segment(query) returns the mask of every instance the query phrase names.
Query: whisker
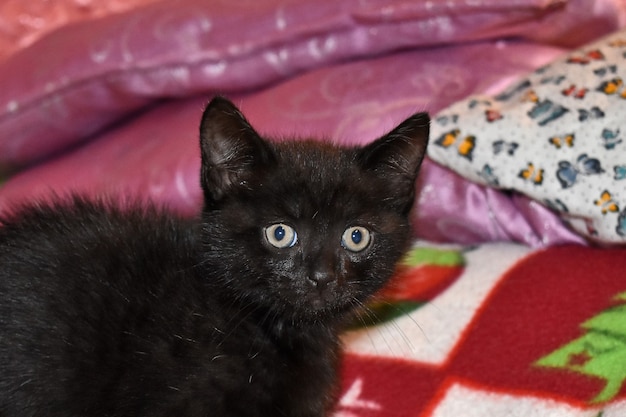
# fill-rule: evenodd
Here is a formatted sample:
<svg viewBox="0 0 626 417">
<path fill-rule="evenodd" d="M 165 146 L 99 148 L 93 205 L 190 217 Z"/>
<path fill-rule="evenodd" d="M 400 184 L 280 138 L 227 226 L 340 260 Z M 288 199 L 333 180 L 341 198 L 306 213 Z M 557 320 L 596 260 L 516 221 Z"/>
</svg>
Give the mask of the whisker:
<svg viewBox="0 0 626 417">
<path fill-rule="evenodd" d="M 370 324 L 366 323 L 362 316 L 360 316 L 361 320 L 364 324 L 365 328 L 364 330 L 373 346 L 377 354 L 379 353 L 378 348 L 374 342 L 371 333 L 374 324 L 375 325 L 381 321 L 379 316 L 363 302 L 355 298 L 355 300 L 358 304 L 362 310 L 369 318 Z M 387 348 L 389 352 L 393 352 L 393 349 L 388 339 L 383 331 L 381 330 L 380 335 Z M 376 326 L 381 329 L 380 326 Z"/>
<path fill-rule="evenodd" d="M 379 354 L 378 349 L 368 329 L 368 323 L 364 319 L 360 312 L 355 311 L 352 317 L 359 321 L 362 326 L 359 330 L 366 335 L 369 340 L 372 347 L 377 355 Z M 354 305 L 355 310 L 359 310 L 362 309 L 362 303 L 358 299 L 354 298 L 350 300 L 350 304 Z"/>
<path fill-rule="evenodd" d="M 228 332 L 217 345 L 217 347 L 222 346 L 225 341 L 229 338 L 242 323 L 254 313 L 259 310 L 259 306 L 255 306 L 255 307 L 248 311 L 235 325 L 230 328 Z M 234 319 L 240 315 L 240 314 L 234 316 L 227 322 L 227 326 L 228 325 L 233 322 Z M 250 303 L 238 312 L 241 313 L 247 308 L 254 304 Z"/>
<path fill-rule="evenodd" d="M 406 311 L 400 304 L 392 303 L 386 300 L 380 300 L 385 304 L 393 308 L 401 313 L 401 317 L 405 317 L 411 321 L 420 331 L 424 336 L 428 343 L 431 343 L 424 330 L 415 319 L 411 313 Z M 412 342 L 410 338 L 404 332 L 397 322 L 397 319 L 395 319 L 390 322 L 398 331 L 403 338 L 405 343 L 408 345 L 411 351 L 415 351 L 415 347 Z"/>
<path fill-rule="evenodd" d="M 395 354 L 399 354 L 401 355 L 406 352 L 398 352 L 394 350 L 391 345 L 387 339 L 388 337 L 395 341 L 397 340 L 395 336 L 399 334 L 401 338 L 404 343 L 404 345 L 408 346 L 411 352 L 414 350 L 414 347 L 407 336 L 397 322 L 397 317 L 378 326 L 380 330 L 382 336 L 389 348 L 390 353 Z M 397 342 L 392 345 L 400 347 L 402 343 Z M 397 306 L 393 304 L 388 304 L 395 308 L 397 308 Z M 374 313 L 371 309 L 367 309 Z M 392 330 L 395 329 L 395 332 Z"/>
</svg>

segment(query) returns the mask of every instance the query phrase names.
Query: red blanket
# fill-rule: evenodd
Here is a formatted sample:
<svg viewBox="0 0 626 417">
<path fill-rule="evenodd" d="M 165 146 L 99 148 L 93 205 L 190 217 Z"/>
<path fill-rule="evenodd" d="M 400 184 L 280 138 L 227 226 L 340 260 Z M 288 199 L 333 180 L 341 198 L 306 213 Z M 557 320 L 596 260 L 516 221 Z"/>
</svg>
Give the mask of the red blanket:
<svg viewBox="0 0 626 417">
<path fill-rule="evenodd" d="M 512 244 L 489 244 L 455 250 L 463 261 L 441 263 L 441 255 L 423 257 L 410 273 L 404 272 L 401 280 L 416 289 L 408 300 L 406 290 L 400 298 L 388 299 L 389 303 L 407 312 L 391 321 L 349 333 L 345 338 L 349 352 L 344 365 L 344 390 L 337 416 L 410 416 L 421 417 L 500 416 L 515 417 L 538 416 L 579 417 L 626 415 L 626 391 L 623 387 L 626 371 L 626 249 L 594 249 L 578 246 L 555 247 L 536 251 Z M 442 270 L 447 270 L 447 288 L 427 301 L 419 294 L 429 280 L 441 284 Z M 409 307 L 406 301 L 423 301 L 418 308 Z"/>
</svg>

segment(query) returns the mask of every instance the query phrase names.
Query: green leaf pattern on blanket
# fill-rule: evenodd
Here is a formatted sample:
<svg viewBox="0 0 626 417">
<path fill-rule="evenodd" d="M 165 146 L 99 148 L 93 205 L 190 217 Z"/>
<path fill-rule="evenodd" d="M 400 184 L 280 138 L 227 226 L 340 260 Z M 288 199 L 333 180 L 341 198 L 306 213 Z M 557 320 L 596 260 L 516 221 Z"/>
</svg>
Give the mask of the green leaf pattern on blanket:
<svg viewBox="0 0 626 417">
<path fill-rule="evenodd" d="M 610 401 L 619 393 L 626 378 L 626 292 L 622 292 L 614 298 L 623 304 L 611 307 L 586 321 L 581 326 L 586 332 L 585 334 L 535 362 L 537 366 L 560 369 L 600 378 L 606 381 L 605 387 L 590 402 L 595 403 Z"/>
<path fill-rule="evenodd" d="M 381 291 L 377 297 L 358 311 L 349 330 L 355 330 L 374 326 L 389 322 L 401 316 L 409 314 L 424 305 L 435 292 L 446 286 L 460 275 L 465 264 L 465 258 L 460 250 L 418 246 L 407 252 L 399 264 L 395 274 L 390 281 L 389 285 Z"/>
</svg>

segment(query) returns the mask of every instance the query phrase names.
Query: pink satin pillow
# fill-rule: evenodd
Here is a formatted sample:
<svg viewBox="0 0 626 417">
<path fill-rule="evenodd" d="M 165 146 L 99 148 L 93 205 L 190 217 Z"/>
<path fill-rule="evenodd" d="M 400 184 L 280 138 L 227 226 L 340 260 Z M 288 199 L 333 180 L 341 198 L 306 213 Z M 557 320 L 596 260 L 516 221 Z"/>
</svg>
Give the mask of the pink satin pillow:
<svg viewBox="0 0 626 417">
<path fill-rule="evenodd" d="M 234 93 L 258 88 L 310 69 L 343 60 L 369 56 L 399 49 L 508 36 L 522 36 L 554 43 L 578 43 L 615 29 L 622 15 L 618 0 L 568 0 L 522 0 L 513 2 L 445 0 L 422 2 L 403 0 L 346 0 L 333 2 L 268 0 L 241 3 L 229 1 L 180 0 L 148 2 L 120 13 L 103 13 L 101 18 L 67 19 L 74 21 L 55 30 L 38 32 L 39 40 L 7 57 L 0 65 L 0 80 L 4 81 L 0 93 L 0 168 L 17 168 L 49 156 L 89 138 L 110 124 L 156 100 L 211 92 Z M 39 20 L 53 25 L 60 23 L 44 11 Z M 23 17 L 18 8 L 12 18 Z M 49 9 L 49 13 L 64 9 Z"/>
</svg>

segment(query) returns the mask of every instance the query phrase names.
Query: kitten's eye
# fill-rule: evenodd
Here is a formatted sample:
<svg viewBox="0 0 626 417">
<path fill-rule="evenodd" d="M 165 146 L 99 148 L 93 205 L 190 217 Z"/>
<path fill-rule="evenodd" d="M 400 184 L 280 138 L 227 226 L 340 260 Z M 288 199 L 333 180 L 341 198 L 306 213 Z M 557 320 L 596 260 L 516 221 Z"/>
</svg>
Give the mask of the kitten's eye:
<svg viewBox="0 0 626 417">
<path fill-rule="evenodd" d="M 365 249 L 369 244 L 371 240 L 370 232 L 366 228 L 358 226 L 353 226 L 355 227 L 350 227 L 344 231 L 342 238 L 342 246 L 347 249 L 353 252 L 359 252 Z"/>
<path fill-rule="evenodd" d="M 287 248 L 292 247 L 296 244 L 297 240 L 297 234 L 295 230 L 291 227 L 285 224 L 279 223 L 265 228 L 265 236 L 268 242 L 273 246 L 279 248 Z"/>
</svg>

